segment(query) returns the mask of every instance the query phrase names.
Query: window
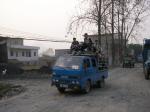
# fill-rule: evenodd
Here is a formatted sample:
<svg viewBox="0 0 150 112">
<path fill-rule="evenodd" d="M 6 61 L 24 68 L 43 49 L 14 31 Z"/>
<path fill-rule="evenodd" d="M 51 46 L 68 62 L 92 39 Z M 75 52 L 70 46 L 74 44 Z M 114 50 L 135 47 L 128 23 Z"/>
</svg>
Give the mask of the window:
<svg viewBox="0 0 150 112">
<path fill-rule="evenodd" d="M 148 50 L 147 58 L 150 59 L 150 50 Z"/>
<path fill-rule="evenodd" d="M 29 50 L 28 54 L 29 52 L 29 57 L 31 57 L 31 52 Z"/>
<path fill-rule="evenodd" d="M 96 63 L 95 59 L 90 60 L 92 61 L 92 66 L 95 67 L 96 67 Z"/>
<path fill-rule="evenodd" d="M 10 54 L 12 57 L 14 55 L 13 51 L 11 51 Z"/>
<path fill-rule="evenodd" d="M 89 59 L 85 59 L 84 61 L 84 65 L 85 63 L 89 69 L 90 66 L 90 60 Z"/>
<path fill-rule="evenodd" d="M 25 54 L 23 50 L 22 55 L 23 57 Z"/>
<path fill-rule="evenodd" d="M 18 52 L 16 52 L 16 57 L 18 57 Z"/>
<path fill-rule="evenodd" d="M 28 57 L 28 52 L 26 52 L 26 57 Z"/>
<path fill-rule="evenodd" d="M 31 52 L 29 51 L 26 52 L 26 57 L 31 57 Z"/>
<path fill-rule="evenodd" d="M 34 56 L 36 56 L 36 52 L 34 52 Z"/>
<path fill-rule="evenodd" d="M 82 59 L 79 57 L 75 57 L 65 56 L 61 56 L 61 58 L 60 56 L 56 62 L 55 66 L 68 69 L 79 69 L 80 67 L 80 66 Z"/>
<path fill-rule="evenodd" d="M 87 67 L 90 67 L 90 61 L 91 60 L 87 59 Z"/>
</svg>

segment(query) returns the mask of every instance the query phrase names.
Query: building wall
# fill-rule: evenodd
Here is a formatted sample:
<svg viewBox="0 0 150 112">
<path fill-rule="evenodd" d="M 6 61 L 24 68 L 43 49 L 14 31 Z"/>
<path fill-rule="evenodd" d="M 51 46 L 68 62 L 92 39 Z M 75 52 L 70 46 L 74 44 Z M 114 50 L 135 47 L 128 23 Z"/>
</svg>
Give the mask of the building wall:
<svg viewBox="0 0 150 112">
<path fill-rule="evenodd" d="M 71 50 L 69 49 L 56 49 L 55 52 L 55 57 L 58 57 L 63 55 L 68 54 L 68 52 Z"/>
<path fill-rule="evenodd" d="M 109 65 L 112 65 L 112 35 L 110 34 L 105 34 L 107 35 L 102 35 L 101 38 L 101 45 L 102 51 L 105 55 L 106 56 L 108 57 Z M 118 64 L 119 64 L 119 45 L 118 34 L 114 34 L 115 44 L 115 63 Z M 96 39 L 98 42 L 98 35 L 89 35 L 89 38 L 91 38 L 93 43 L 95 43 Z M 106 37 L 107 39 L 108 46 L 108 50 L 107 52 Z"/>
<path fill-rule="evenodd" d="M 6 39 L 5 38 L 1 38 L 0 36 L 0 63 L 7 63 L 8 60 L 7 55 L 7 48 Z"/>
<path fill-rule="evenodd" d="M 7 63 L 7 59 L 8 61 L 7 56 L 7 48 L 6 44 L 2 44 L 2 46 L 0 43 L 0 63 Z"/>
<path fill-rule="evenodd" d="M 16 45 L 23 45 L 23 39 L 21 38 L 8 38 L 7 42 L 7 46 Z"/>
<path fill-rule="evenodd" d="M 22 38 L 18 38 L 2 37 L 0 36 L 0 49 L 1 55 L 0 53 L 1 60 L 0 58 L 0 63 L 5 59 L 3 58 L 7 58 L 5 60 L 7 61 L 8 59 L 8 62 L 15 62 L 19 61 L 26 65 L 26 64 L 29 65 L 34 65 L 38 63 L 38 51 L 39 47 L 28 46 L 24 46 L 23 41 L 23 39 Z M 1 45 L 5 42 L 5 48 Z"/>
<path fill-rule="evenodd" d="M 20 49 L 8 48 L 8 59 L 10 59 L 8 60 L 15 59 L 19 61 L 25 62 L 30 61 L 38 61 L 38 49 Z"/>
</svg>

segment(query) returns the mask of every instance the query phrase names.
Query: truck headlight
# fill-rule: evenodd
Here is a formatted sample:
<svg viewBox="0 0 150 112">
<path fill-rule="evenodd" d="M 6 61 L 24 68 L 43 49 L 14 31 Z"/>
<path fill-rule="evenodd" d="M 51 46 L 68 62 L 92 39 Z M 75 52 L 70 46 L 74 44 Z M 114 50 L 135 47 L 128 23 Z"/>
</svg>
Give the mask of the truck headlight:
<svg viewBox="0 0 150 112">
<path fill-rule="evenodd" d="M 51 80 L 54 82 L 57 80 L 53 79 Z"/>
<path fill-rule="evenodd" d="M 75 84 L 75 81 L 72 81 L 72 84 Z"/>
<path fill-rule="evenodd" d="M 79 81 L 72 81 L 72 84 L 79 84 Z"/>
<path fill-rule="evenodd" d="M 78 80 L 77 82 L 76 80 L 76 84 L 79 84 Z"/>
<path fill-rule="evenodd" d="M 52 75 L 56 75 L 55 71 L 54 73 L 53 71 Z"/>
</svg>

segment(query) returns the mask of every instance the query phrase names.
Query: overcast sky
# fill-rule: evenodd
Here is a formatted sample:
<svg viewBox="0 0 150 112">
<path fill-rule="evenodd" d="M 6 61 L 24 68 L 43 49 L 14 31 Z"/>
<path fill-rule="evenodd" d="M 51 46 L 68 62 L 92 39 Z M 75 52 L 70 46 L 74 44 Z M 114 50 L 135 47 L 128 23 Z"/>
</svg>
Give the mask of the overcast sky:
<svg viewBox="0 0 150 112">
<path fill-rule="evenodd" d="M 77 0 L 0 0 L 0 26 L 17 30 L 25 32 L 33 33 L 34 34 L 38 34 L 50 37 L 50 39 L 64 40 L 67 33 L 67 28 L 70 18 L 73 14 L 75 7 L 76 3 L 75 1 Z M 43 46 L 48 47 L 47 45 L 49 45 L 49 47 L 58 48 L 68 48 L 68 45 L 64 44 L 56 43 L 46 43 L 48 44 Z M 26 44 L 39 45 L 39 42 L 28 41 Z M 40 45 L 43 44 L 45 43 L 40 43 Z M 4 33 L 2 32 L 0 31 L 0 33 Z"/>
<path fill-rule="evenodd" d="M 72 16 L 75 11 L 75 8 L 77 0 L 0 0 L 0 27 L 4 27 L 25 32 L 47 36 L 51 39 L 63 40 L 66 39 L 65 36 L 67 33 L 67 26 L 71 16 Z M 69 48 L 69 44 L 61 43 L 53 43 L 45 42 L 47 43 L 30 41 L 25 41 L 25 44 L 30 45 L 36 45 L 42 47 L 41 49 L 54 48 Z M 146 37 L 147 39 L 150 35 L 149 30 L 150 24 L 149 26 L 149 21 L 148 19 L 146 23 L 145 21 L 145 28 L 143 29 L 142 36 L 141 38 Z M 3 34 L 2 30 L 0 30 L 0 34 Z M 72 37 L 68 38 L 72 40 Z M 141 41 L 143 40 L 138 40 Z"/>
</svg>

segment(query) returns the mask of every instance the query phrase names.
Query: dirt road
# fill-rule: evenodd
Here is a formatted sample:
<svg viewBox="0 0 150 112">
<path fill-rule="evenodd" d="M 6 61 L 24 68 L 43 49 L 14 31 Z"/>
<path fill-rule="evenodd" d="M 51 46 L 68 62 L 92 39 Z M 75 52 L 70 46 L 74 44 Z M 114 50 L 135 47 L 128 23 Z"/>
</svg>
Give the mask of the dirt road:
<svg viewBox="0 0 150 112">
<path fill-rule="evenodd" d="M 126 68 L 127 69 L 119 68 L 114 69 L 109 72 L 110 77 L 106 80 L 106 84 L 105 88 L 101 89 L 96 88 L 91 91 L 90 93 L 85 95 L 72 92 L 66 92 L 68 93 L 62 95 L 58 93 L 57 89 L 55 87 L 51 87 L 50 84 L 50 80 L 10 80 L 9 82 L 16 84 L 20 84 L 26 87 L 27 88 L 26 92 L 8 99 L 2 100 L 0 102 L 0 112 L 150 112 L 150 81 L 145 80 L 142 72 L 142 68 L 138 67 L 132 69 Z"/>
</svg>

